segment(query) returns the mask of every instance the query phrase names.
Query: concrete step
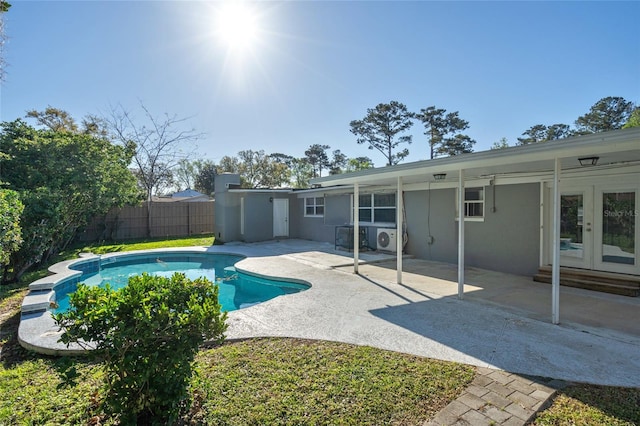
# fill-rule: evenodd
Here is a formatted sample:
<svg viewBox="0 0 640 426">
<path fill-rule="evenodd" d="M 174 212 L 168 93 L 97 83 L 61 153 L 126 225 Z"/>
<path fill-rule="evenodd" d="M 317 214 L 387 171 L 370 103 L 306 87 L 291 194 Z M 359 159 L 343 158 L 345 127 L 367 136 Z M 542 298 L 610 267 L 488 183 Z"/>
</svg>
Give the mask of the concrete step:
<svg viewBox="0 0 640 426">
<path fill-rule="evenodd" d="M 619 274 L 597 271 L 593 271 L 570 268 L 561 268 L 560 273 L 560 284 L 566 286 L 591 290 L 633 297 L 640 297 L 640 277 L 632 275 Z M 552 283 L 552 278 L 551 267 L 548 266 L 540 268 L 538 274 L 534 275 L 534 281 L 546 283 Z"/>
</svg>

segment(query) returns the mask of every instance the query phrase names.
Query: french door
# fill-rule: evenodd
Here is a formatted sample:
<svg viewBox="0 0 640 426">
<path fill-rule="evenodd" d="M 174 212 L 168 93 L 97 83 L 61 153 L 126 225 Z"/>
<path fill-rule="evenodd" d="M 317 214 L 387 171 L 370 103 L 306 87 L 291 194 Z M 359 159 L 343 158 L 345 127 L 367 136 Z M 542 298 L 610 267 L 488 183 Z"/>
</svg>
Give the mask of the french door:
<svg viewBox="0 0 640 426">
<path fill-rule="evenodd" d="M 595 196 L 597 212 L 595 225 L 598 231 L 594 236 L 595 242 L 594 265 L 595 269 L 615 272 L 636 274 L 640 275 L 640 259 L 638 245 L 640 238 L 640 213 L 639 200 L 640 190 L 636 187 L 631 186 L 626 188 L 616 189 L 596 189 Z"/>
<path fill-rule="evenodd" d="M 640 275 L 640 258 L 638 244 L 640 240 L 640 184 L 625 184 L 584 186 L 561 191 L 560 264 L 564 266 Z"/>
<path fill-rule="evenodd" d="M 561 217 L 560 224 L 560 265 L 587 269 L 592 269 L 593 253 L 593 208 L 592 191 L 586 188 L 563 192 L 562 191 L 560 199 L 560 213 Z"/>
</svg>

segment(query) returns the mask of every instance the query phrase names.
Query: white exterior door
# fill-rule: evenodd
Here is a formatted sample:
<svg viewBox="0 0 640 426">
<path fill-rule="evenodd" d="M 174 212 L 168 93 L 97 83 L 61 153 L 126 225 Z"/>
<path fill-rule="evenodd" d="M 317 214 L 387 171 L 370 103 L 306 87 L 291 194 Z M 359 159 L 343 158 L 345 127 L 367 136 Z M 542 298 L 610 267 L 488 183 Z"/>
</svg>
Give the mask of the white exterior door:
<svg viewBox="0 0 640 426">
<path fill-rule="evenodd" d="M 640 184 L 626 186 L 618 185 L 614 188 L 606 187 L 597 187 L 595 193 L 596 218 L 595 227 L 596 231 L 594 242 L 594 264 L 596 269 L 622 273 L 636 274 L 640 275 L 640 257 L 638 247 L 640 239 L 640 208 L 639 204 Z"/>
<path fill-rule="evenodd" d="M 289 199 L 273 199 L 273 237 L 289 237 Z"/>
<path fill-rule="evenodd" d="M 593 227 L 592 188 L 579 188 L 569 191 L 562 191 L 561 196 L 560 256 L 560 265 L 587 269 L 592 269 L 593 233 Z"/>
<path fill-rule="evenodd" d="M 637 246 L 640 241 L 640 184 L 620 181 L 613 183 L 607 183 L 585 186 L 570 186 L 561 192 L 560 262 L 561 266 L 640 275 L 640 251 Z M 549 253 L 552 253 L 552 235 L 548 233 Z"/>
</svg>

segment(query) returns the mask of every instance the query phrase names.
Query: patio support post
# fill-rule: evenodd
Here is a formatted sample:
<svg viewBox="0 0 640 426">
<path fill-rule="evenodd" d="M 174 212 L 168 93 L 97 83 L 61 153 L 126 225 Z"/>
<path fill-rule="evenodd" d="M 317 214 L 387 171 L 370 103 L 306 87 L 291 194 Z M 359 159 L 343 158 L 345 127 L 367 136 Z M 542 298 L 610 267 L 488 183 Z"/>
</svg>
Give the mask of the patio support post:
<svg viewBox="0 0 640 426">
<path fill-rule="evenodd" d="M 354 233 L 353 237 L 354 269 L 354 273 L 358 275 L 359 255 L 359 185 L 356 181 L 354 184 L 354 198 L 353 205 L 354 203 L 353 218 L 353 229 Z"/>
<path fill-rule="evenodd" d="M 552 324 L 559 324 L 560 320 L 559 316 L 560 276 L 560 230 L 561 208 L 561 198 L 559 186 L 560 182 L 561 166 L 560 158 L 555 158 L 553 190 L 554 197 L 553 206 L 553 244 L 552 277 Z"/>
<path fill-rule="evenodd" d="M 396 242 L 397 246 L 397 283 L 402 285 L 403 259 L 403 203 L 403 182 L 401 177 L 397 177 L 397 197 L 396 220 L 397 228 L 396 232 L 397 238 Z"/>
<path fill-rule="evenodd" d="M 545 233 L 547 232 L 545 226 L 545 182 L 540 182 L 540 208 L 539 213 L 540 217 L 539 220 L 540 226 L 539 241 L 539 267 L 544 266 L 545 252 L 545 240 L 546 242 Z"/>
<path fill-rule="evenodd" d="M 465 216 L 464 201 L 465 197 L 464 186 L 464 171 L 462 168 L 459 172 L 458 201 L 458 268 L 458 298 L 462 300 L 464 293 L 464 283 L 465 279 L 464 268 L 464 244 Z"/>
</svg>

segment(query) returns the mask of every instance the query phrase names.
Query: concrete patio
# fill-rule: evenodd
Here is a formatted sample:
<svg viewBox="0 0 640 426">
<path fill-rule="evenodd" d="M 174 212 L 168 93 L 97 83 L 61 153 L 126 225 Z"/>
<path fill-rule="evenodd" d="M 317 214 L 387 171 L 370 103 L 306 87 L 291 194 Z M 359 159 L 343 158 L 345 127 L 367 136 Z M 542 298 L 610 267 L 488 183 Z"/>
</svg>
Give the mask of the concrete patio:
<svg viewBox="0 0 640 426">
<path fill-rule="evenodd" d="M 404 258 L 403 285 L 396 284 L 395 256 L 371 252 L 361 253 L 359 275 L 353 274 L 352 253 L 334 250 L 334 245 L 300 240 L 283 240 L 249 244 L 237 243 L 211 247 L 208 251 L 237 253 L 250 256 L 236 265 L 238 269 L 256 274 L 305 280 L 313 286 L 307 291 L 274 299 L 259 305 L 229 313 L 228 339 L 264 336 L 281 336 L 341 341 L 503 370 L 514 373 L 547 377 L 563 380 L 622 386 L 640 386 L 640 300 L 565 287 L 561 289 L 561 325 L 551 325 L 551 287 L 523 277 L 472 268 L 466 270 L 465 298 L 457 298 L 456 265 Z"/>
</svg>

